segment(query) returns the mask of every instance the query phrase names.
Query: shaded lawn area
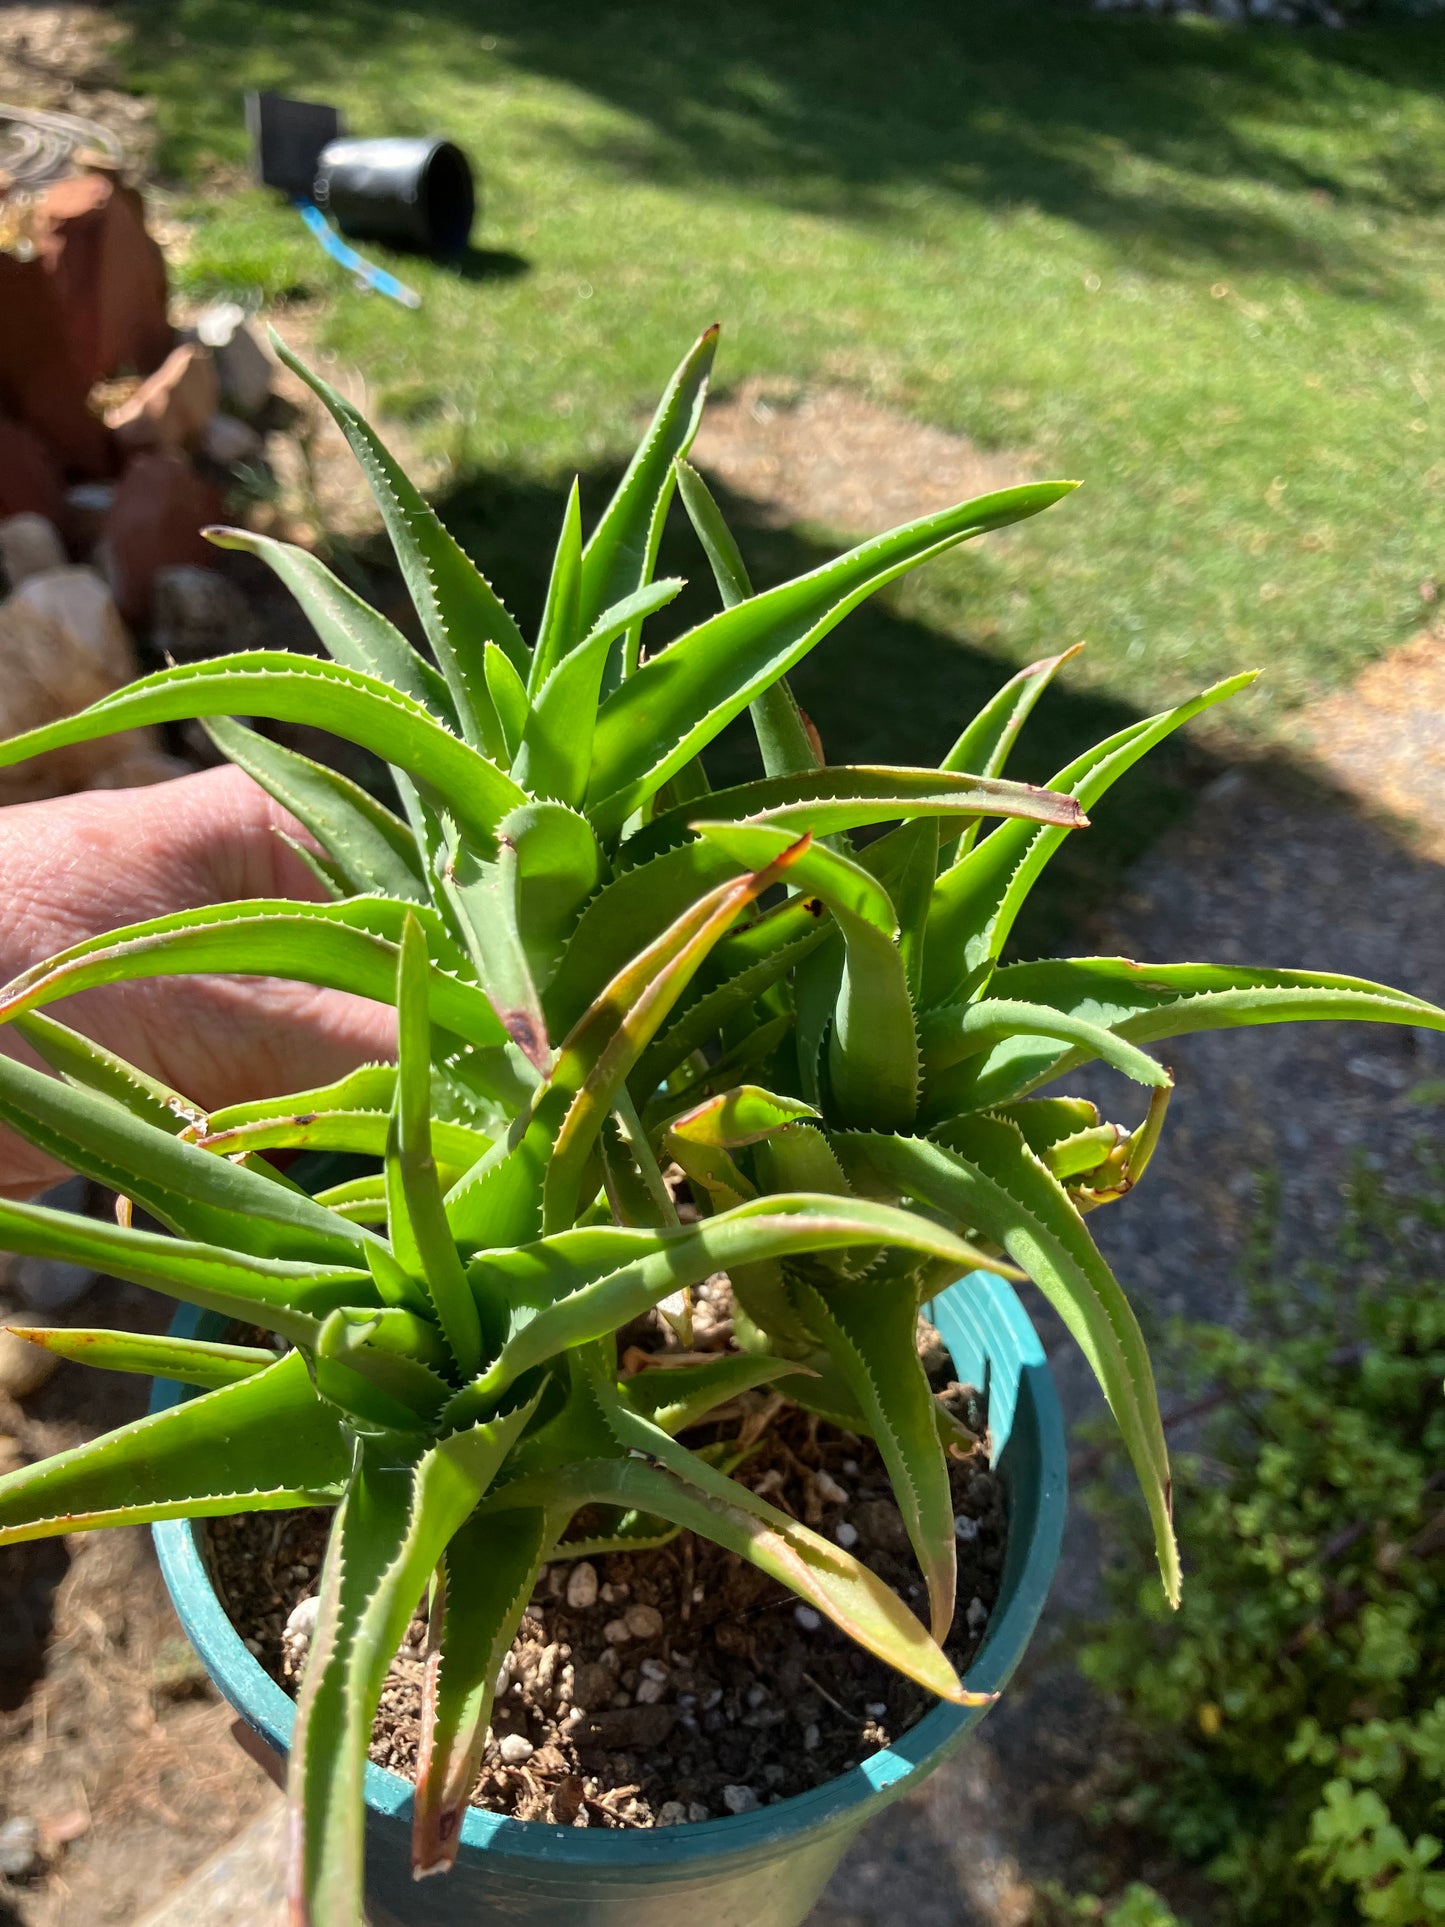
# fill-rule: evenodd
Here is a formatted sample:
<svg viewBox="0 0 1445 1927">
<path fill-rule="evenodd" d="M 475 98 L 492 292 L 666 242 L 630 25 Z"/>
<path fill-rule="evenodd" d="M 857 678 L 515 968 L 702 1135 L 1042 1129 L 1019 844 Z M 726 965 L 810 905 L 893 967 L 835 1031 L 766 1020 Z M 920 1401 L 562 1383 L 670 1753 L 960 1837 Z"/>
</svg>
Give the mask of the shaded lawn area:
<svg viewBox="0 0 1445 1927">
<path fill-rule="evenodd" d="M 1070 685 L 1138 712 L 1252 663 L 1268 670 L 1260 690 L 1231 706 L 1234 728 L 1266 739 L 1287 708 L 1333 685 L 1418 627 L 1444 533 L 1445 30 L 1419 23 L 1345 32 L 1224 29 L 1200 20 L 1123 19 L 1013 0 L 922 0 L 906 9 L 864 0 L 736 0 L 710 11 L 685 0 L 610 7 L 546 0 L 230 4 L 230 0 L 129 0 L 131 80 L 159 96 L 163 168 L 196 190 L 244 157 L 241 92 L 255 84 L 337 101 L 357 132 L 445 131 L 469 148 L 484 177 L 478 250 L 456 269 L 404 262 L 426 303 L 416 315 L 351 291 L 285 209 L 246 189 L 181 201 L 196 230 L 179 272 L 185 292 L 333 293 L 322 339 L 367 371 L 375 404 L 454 457 L 450 506 L 483 560 L 536 616 L 545 545 L 573 470 L 599 485 L 635 435 L 638 414 L 699 325 L 723 317 L 722 384 L 756 374 L 852 386 L 907 414 L 1029 456 L 1031 473 L 1083 476 L 1088 487 L 1035 523 L 957 552 L 890 594 L 891 619 L 928 638 L 931 666 L 875 664 L 866 686 L 871 747 L 936 756 L 956 732 L 959 660 L 991 685 L 1013 664 L 1087 638 Z M 857 654 L 834 644 L 814 673 L 832 684 Z"/>
</svg>

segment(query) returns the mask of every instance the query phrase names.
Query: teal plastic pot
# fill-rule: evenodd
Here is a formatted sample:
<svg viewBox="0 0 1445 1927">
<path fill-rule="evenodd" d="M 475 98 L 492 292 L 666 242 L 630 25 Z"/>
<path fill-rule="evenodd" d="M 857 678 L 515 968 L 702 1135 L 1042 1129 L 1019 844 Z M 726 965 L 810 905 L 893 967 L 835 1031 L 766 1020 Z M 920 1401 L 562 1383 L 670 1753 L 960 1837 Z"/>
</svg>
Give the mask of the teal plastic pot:
<svg viewBox="0 0 1445 1927">
<path fill-rule="evenodd" d="M 375 1921 L 410 1927 L 475 1927 L 502 1922 L 574 1927 L 797 1927 L 810 1910 L 848 1845 L 868 1822 L 954 1754 L 983 1713 L 939 1704 L 897 1742 L 821 1788 L 741 1816 L 657 1830 L 582 1830 L 514 1820 L 471 1809 L 465 1821 L 458 1861 L 451 1874 L 413 1884 L 409 1867 L 410 1783 L 384 1769 L 368 1766 L 368 1905 Z M 1009 1532 L 1002 1586 L 985 1641 L 966 1679 L 970 1688 L 996 1691 L 1008 1681 L 1033 1632 L 1056 1567 L 1066 1504 L 1066 1462 L 1060 1409 L 1037 1336 L 1008 1283 L 977 1271 L 936 1300 L 930 1312 L 962 1380 L 985 1389 L 996 1462 L 1006 1486 Z M 262 1738 L 282 1754 L 290 1746 L 294 1703 L 246 1650 L 216 1598 L 193 1523 L 173 1520 L 153 1528 L 165 1580 L 185 1630 L 225 1698 Z M 179 1335 L 219 1335 L 221 1319 L 183 1309 L 173 1328 Z M 157 1382 L 152 1409 L 162 1409 L 189 1394 L 173 1382 Z"/>
</svg>

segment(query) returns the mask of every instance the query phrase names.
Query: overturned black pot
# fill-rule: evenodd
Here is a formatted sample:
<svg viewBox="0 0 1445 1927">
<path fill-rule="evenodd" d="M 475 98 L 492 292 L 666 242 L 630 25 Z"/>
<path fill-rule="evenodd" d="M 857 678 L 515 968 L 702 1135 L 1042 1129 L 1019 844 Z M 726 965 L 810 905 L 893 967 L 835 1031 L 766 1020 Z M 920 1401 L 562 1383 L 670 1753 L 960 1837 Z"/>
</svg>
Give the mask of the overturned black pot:
<svg viewBox="0 0 1445 1927">
<path fill-rule="evenodd" d="M 320 152 L 314 187 L 315 203 L 333 217 L 345 235 L 437 255 L 456 255 L 467 245 L 477 208 L 472 171 L 464 154 L 455 144 L 439 138 L 336 138 Z"/>
</svg>

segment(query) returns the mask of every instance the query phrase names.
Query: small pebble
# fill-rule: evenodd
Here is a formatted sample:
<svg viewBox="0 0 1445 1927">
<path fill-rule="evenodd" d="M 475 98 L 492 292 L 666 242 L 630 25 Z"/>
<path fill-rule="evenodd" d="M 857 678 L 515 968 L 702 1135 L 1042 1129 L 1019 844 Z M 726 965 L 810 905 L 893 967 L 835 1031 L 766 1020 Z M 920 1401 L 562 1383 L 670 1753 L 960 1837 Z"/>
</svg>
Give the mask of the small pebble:
<svg viewBox="0 0 1445 1927">
<path fill-rule="evenodd" d="M 749 1688 L 746 1697 L 747 1704 L 751 1709 L 756 1709 L 764 1705 L 769 1696 L 767 1687 L 760 1682 Z"/>
<path fill-rule="evenodd" d="M 652 1678 L 644 1678 L 639 1682 L 634 1696 L 637 1703 L 647 1705 L 659 1704 L 666 1692 L 666 1683 Z"/>
<path fill-rule="evenodd" d="M 980 1529 L 978 1521 L 966 1515 L 958 1515 L 954 1521 L 954 1533 L 957 1540 L 964 1543 L 971 1543 L 977 1539 Z"/>
<path fill-rule="evenodd" d="M 288 1616 L 285 1629 L 288 1636 L 294 1639 L 304 1638 L 309 1640 L 315 1631 L 318 1620 L 320 1604 L 319 1595 L 312 1595 L 299 1601 Z"/>
<path fill-rule="evenodd" d="M 820 1728 L 816 1722 L 809 1722 L 804 1729 L 802 1737 L 802 1744 L 805 1751 L 810 1752 L 816 1750 L 820 1742 Z"/>
<path fill-rule="evenodd" d="M 566 1584 L 566 1598 L 569 1609 L 584 1610 L 594 1605 L 598 1597 L 599 1587 L 597 1571 L 593 1564 L 585 1560 L 577 1563 L 572 1569 Z"/>
<path fill-rule="evenodd" d="M 803 1630 L 810 1633 L 818 1631 L 822 1625 L 821 1615 L 811 1607 L 799 1604 L 794 1610 L 795 1623 Z"/>
<path fill-rule="evenodd" d="M 27 1816 L 15 1815 L 0 1825 L 0 1874 L 13 1879 L 22 1878 L 36 1869 L 41 1859 L 40 1833 L 37 1823 Z"/>
<path fill-rule="evenodd" d="M 617 1646 L 629 1641 L 632 1636 L 631 1628 L 623 1618 L 608 1621 L 603 1630 L 604 1640 L 611 1646 Z"/>
<path fill-rule="evenodd" d="M 669 1670 L 665 1663 L 655 1657 L 647 1657 L 641 1663 L 639 1669 L 644 1678 L 656 1682 L 666 1682 L 669 1677 Z"/>
<path fill-rule="evenodd" d="M 661 1612 L 651 1605 L 636 1604 L 629 1607 L 624 1617 L 626 1625 L 631 1634 L 640 1639 L 654 1639 L 662 1633 L 664 1623 Z"/>
<path fill-rule="evenodd" d="M 865 1711 L 868 1716 L 875 1719 L 883 1718 L 887 1713 L 888 1707 L 886 1702 L 875 1701 L 866 1704 Z"/>
<path fill-rule="evenodd" d="M 723 1692 L 721 1688 L 713 1688 L 708 1691 L 702 1701 L 703 1711 L 712 1711 L 720 1705 L 723 1698 Z"/>
<path fill-rule="evenodd" d="M 684 1803 L 677 1801 L 666 1801 L 660 1805 L 657 1811 L 655 1824 L 660 1827 L 682 1824 L 688 1820 L 688 1810 Z"/>
<path fill-rule="evenodd" d="M 759 1796 L 754 1788 L 748 1785 L 725 1785 L 722 1790 L 722 1800 L 729 1813 L 739 1815 L 754 1811 L 760 1806 Z"/>
<path fill-rule="evenodd" d="M 710 1810 L 704 1803 L 697 1801 L 691 1801 L 687 1809 L 687 1818 L 689 1823 L 696 1824 L 706 1821 L 711 1818 Z"/>
<path fill-rule="evenodd" d="M 697 1604 L 702 1603 L 705 1597 L 705 1588 L 700 1584 L 694 1586 L 692 1592 L 692 1603 Z"/>
<path fill-rule="evenodd" d="M 818 1470 L 813 1473 L 812 1482 L 817 1495 L 829 1504 L 846 1504 L 850 1498 L 848 1491 L 843 1487 L 824 1470 Z"/>
<path fill-rule="evenodd" d="M 845 1549 L 850 1549 L 857 1544 L 859 1536 L 857 1529 L 847 1521 L 843 1520 L 838 1523 L 835 1532 L 835 1537 L 838 1544 Z"/>
<path fill-rule="evenodd" d="M 243 1638 L 243 1644 L 253 1656 L 260 1657 L 263 1651 L 262 1643 L 252 1637 Z"/>
<path fill-rule="evenodd" d="M 980 1597 L 975 1597 L 970 1600 L 966 1614 L 967 1624 L 970 1632 L 979 1633 L 988 1624 L 989 1614 Z"/>
<path fill-rule="evenodd" d="M 856 1477 L 859 1472 L 859 1465 L 856 1460 L 851 1459 L 844 1461 L 842 1469 L 845 1475 L 851 1477 Z"/>
<path fill-rule="evenodd" d="M 495 1680 L 495 1692 L 498 1697 L 505 1696 L 512 1682 L 513 1666 L 513 1655 L 509 1652 L 502 1657 Z"/>
<path fill-rule="evenodd" d="M 534 1751 L 533 1744 L 521 1734 L 510 1733 L 503 1736 L 498 1743 L 498 1752 L 501 1759 L 506 1765 L 519 1765 L 531 1758 Z"/>
<path fill-rule="evenodd" d="M 538 1624 L 545 1620 L 545 1608 L 540 1604 L 534 1603 L 527 1606 L 526 1615 Z"/>
</svg>

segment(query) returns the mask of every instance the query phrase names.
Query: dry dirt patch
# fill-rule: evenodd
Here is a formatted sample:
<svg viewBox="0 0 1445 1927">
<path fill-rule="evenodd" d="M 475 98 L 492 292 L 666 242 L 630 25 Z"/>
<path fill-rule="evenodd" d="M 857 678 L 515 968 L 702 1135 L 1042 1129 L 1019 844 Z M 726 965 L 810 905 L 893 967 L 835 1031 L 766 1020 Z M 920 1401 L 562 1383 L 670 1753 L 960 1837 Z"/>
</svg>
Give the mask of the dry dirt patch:
<svg viewBox="0 0 1445 1927">
<path fill-rule="evenodd" d="M 1347 689 L 1308 707 L 1297 720 L 1312 757 L 1346 793 L 1417 828 L 1420 854 L 1445 862 L 1445 626 L 1443 622 L 1423 631 L 1364 670 Z"/>
<path fill-rule="evenodd" d="M 905 418 L 844 389 L 828 388 L 807 392 L 771 380 L 753 379 L 711 402 L 695 444 L 694 461 L 736 493 L 756 503 L 763 524 L 780 528 L 801 523 L 857 534 L 870 534 L 1030 478 L 1030 457 L 1019 451 L 983 451 L 967 438 Z"/>
<path fill-rule="evenodd" d="M 150 102 L 118 89 L 110 52 L 126 30 L 105 8 L 82 4 L 40 5 L 0 4 L 0 101 L 13 105 L 72 114 L 100 123 L 119 141 L 127 164 L 134 169 L 144 162 L 153 144 Z"/>
</svg>

